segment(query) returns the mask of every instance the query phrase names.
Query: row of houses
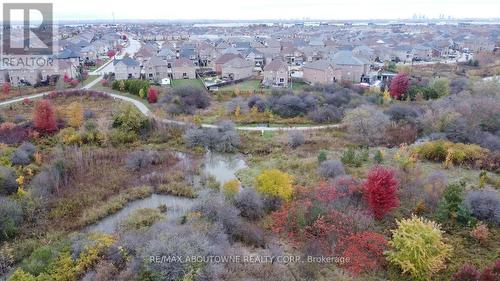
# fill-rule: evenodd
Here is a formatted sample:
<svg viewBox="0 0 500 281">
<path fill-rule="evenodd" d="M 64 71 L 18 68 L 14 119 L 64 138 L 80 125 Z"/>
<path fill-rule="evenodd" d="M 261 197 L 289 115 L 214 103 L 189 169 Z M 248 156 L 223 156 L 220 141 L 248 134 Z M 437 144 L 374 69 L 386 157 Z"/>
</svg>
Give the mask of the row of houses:
<svg viewBox="0 0 500 281">
<path fill-rule="evenodd" d="M 280 43 L 274 41 L 266 42 L 269 47 L 275 49 L 276 55 L 267 57 L 252 44 L 228 44 L 223 41 L 214 46 L 215 52 L 200 59 L 200 55 L 185 50 L 193 50 L 208 43 L 186 42 L 179 44 L 168 43 L 159 48 L 149 42 L 145 42 L 133 58 L 125 58 L 114 62 L 117 79 L 141 78 L 156 81 L 160 81 L 165 78 L 178 79 L 195 79 L 197 69 L 205 70 L 209 69 L 226 81 L 239 81 L 257 76 L 262 78 L 264 85 L 269 86 L 284 87 L 288 86 L 292 72 L 296 71 L 303 72 L 303 79 L 307 82 L 314 84 L 320 83 L 324 84 L 339 81 L 362 82 L 364 77 L 370 69 L 370 61 L 359 52 L 344 50 L 332 53 L 327 56 L 319 55 L 304 60 L 299 58 L 299 52 L 284 51 Z"/>
</svg>

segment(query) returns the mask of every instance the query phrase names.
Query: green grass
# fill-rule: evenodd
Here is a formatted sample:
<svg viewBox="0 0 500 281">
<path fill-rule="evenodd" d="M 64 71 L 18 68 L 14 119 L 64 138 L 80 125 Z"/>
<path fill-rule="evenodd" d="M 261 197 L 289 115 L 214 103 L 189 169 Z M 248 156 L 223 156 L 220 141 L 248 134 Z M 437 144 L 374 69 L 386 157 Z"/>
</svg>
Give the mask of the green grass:
<svg viewBox="0 0 500 281">
<path fill-rule="evenodd" d="M 220 88 L 221 91 L 233 91 L 237 88 L 239 88 L 240 91 L 256 91 L 260 90 L 260 86 L 261 82 L 260 80 L 247 80 L 240 83 L 238 83 L 226 86 Z"/>
<path fill-rule="evenodd" d="M 89 75 L 87 79 L 83 81 L 83 84 L 84 86 L 94 81 L 100 77 L 99 75 Z"/>
<path fill-rule="evenodd" d="M 301 91 L 307 86 L 310 86 L 307 83 L 303 82 L 293 82 L 292 80 L 292 88 L 294 92 Z"/>
<path fill-rule="evenodd" d="M 172 87 L 174 88 L 178 88 L 187 86 L 191 86 L 197 88 L 204 89 L 204 87 L 201 81 L 197 79 L 175 79 L 177 80 L 172 80 Z"/>
</svg>

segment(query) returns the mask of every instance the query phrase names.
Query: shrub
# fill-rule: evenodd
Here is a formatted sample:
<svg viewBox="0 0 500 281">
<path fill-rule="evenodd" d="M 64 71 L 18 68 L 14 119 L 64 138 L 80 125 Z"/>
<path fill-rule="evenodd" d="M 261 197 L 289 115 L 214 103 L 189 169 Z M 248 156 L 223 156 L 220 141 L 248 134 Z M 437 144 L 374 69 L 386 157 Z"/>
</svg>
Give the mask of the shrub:
<svg viewBox="0 0 500 281">
<path fill-rule="evenodd" d="M 112 145 L 117 146 L 122 144 L 131 143 L 135 142 L 138 138 L 138 134 L 132 131 L 126 131 L 118 129 L 112 129 L 109 133 L 108 138 L 109 136 L 109 140 Z"/>
<path fill-rule="evenodd" d="M 32 144 L 28 142 L 24 142 L 18 149 L 23 151 L 26 152 L 27 155 L 31 157 L 33 156 L 36 150 L 36 147 Z"/>
<path fill-rule="evenodd" d="M 6 82 L 5 81 L 2 85 L 2 90 L 3 94 L 8 95 L 11 89 L 11 87 L 10 83 Z"/>
<path fill-rule="evenodd" d="M 317 108 L 313 111 L 309 112 L 308 117 L 308 118 L 317 123 L 336 123 L 341 121 L 343 117 L 344 113 L 344 109 L 338 108 L 332 105 L 325 105 Z"/>
<path fill-rule="evenodd" d="M 316 98 L 312 95 L 308 94 L 296 95 L 289 94 L 285 94 L 278 97 L 271 97 L 269 100 L 271 110 L 275 113 L 281 117 L 288 118 L 300 116 L 307 114 L 307 112 L 315 108 L 317 103 Z"/>
<path fill-rule="evenodd" d="M 9 122 L 4 122 L 6 123 L 1 123 L 0 128 L 0 142 L 6 144 L 19 144 L 27 140 L 32 132 L 29 126 L 23 125 L 16 125 Z"/>
<path fill-rule="evenodd" d="M 466 263 L 456 272 L 453 275 L 451 280 L 454 281 L 478 281 L 480 276 L 480 274 L 473 265 Z"/>
<path fill-rule="evenodd" d="M 490 233 L 489 232 L 487 225 L 480 223 L 470 231 L 470 236 L 482 244 L 486 243 L 488 239 Z"/>
<path fill-rule="evenodd" d="M 36 102 L 33 114 L 34 125 L 36 129 L 40 131 L 45 133 L 49 133 L 53 132 L 57 130 L 57 125 L 55 111 L 52 105 L 49 100 L 45 99 Z"/>
<path fill-rule="evenodd" d="M 17 149 L 12 153 L 11 157 L 11 161 L 13 165 L 27 165 L 31 163 L 31 159 L 28 153 L 25 151 L 21 149 Z"/>
<path fill-rule="evenodd" d="M 446 78 L 434 78 L 430 80 L 429 83 L 428 87 L 435 91 L 436 92 L 438 97 L 442 97 L 450 94 L 450 84 L 448 79 Z"/>
<path fill-rule="evenodd" d="M 18 232 L 20 225 L 22 221 L 23 214 L 22 209 L 16 202 L 6 197 L 0 197 L 0 242 L 13 237 Z"/>
<path fill-rule="evenodd" d="M 160 185 L 157 189 L 156 192 L 161 193 L 171 194 L 171 195 L 184 197 L 191 198 L 195 198 L 198 196 L 196 192 L 193 188 L 193 187 L 187 185 L 182 182 L 170 182 L 172 183 Z"/>
<path fill-rule="evenodd" d="M 233 197 L 240 191 L 240 183 L 237 179 L 233 179 L 224 183 L 222 187 L 223 191 L 226 196 Z"/>
<path fill-rule="evenodd" d="M 9 195 L 13 193 L 17 192 L 19 186 L 16 180 L 16 171 L 11 168 L 5 167 L 1 167 L 0 165 L 0 195 Z"/>
<path fill-rule="evenodd" d="M 395 177 L 394 170 L 380 166 L 373 166 L 368 173 L 367 179 L 364 185 L 365 195 L 368 202 L 373 212 L 375 218 L 379 220 L 381 219 L 389 212 L 393 209 L 399 206 L 399 199 L 397 193 L 399 183 Z"/>
<path fill-rule="evenodd" d="M 47 271 L 50 265 L 57 257 L 57 252 L 53 247 L 46 245 L 48 246 L 43 246 L 38 248 L 34 250 L 28 258 L 24 260 L 21 266 L 23 270 L 29 273 L 34 275 L 38 275 L 42 273 Z"/>
<path fill-rule="evenodd" d="M 455 143 L 443 140 L 439 140 L 437 141 L 433 141 L 418 145 L 412 150 L 419 156 L 427 160 L 444 162 L 445 166 L 448 166 L 452 164 L 461 165 L 474 165 L 485 157 L 487 151 L 478 146 L 479 145 L 469 144 Z"/>
<path fill-rule="evenodd" d="M 318 163 L 322 164 L 321 163 L 327 160 L 327 156 L 326 152 L 327 151 L 321 150 L 318 155 L 317 158 L 318 159 Z"/>
<path fill-rule="evenodd" d="M 392 98 L 399 99 L 404 99 L 406 94 L 408 91 L 410 87 L 410 83 L 408 74 L 404 73 L 400 73 L 393 78 L 390 84 L 390 94 Z"/>
<path fill-rule="evenodd" d="M 349 147 L 347 150 L 342 153 L 341 160 L 345 165 L 353 167 L 360 167 L 366 158 L 363 155 L 364 151 L 358 152 L 353 148 Z"/>
<path fill-rule="evenodd" d="M 207 108 L 210 104 L 210 100 L 208 96 L 204 90 L 193 87 L 188 86 L 174 89 L 170 94 L 162 96 L 159 100 L 158 103 L 164 106 L 167 113 L 172 114 L 194 114 L 196 109 L 202 109 Z"/>
<path fill-rule="evenodd" d="M 56 167 L 51 167 L 45 169 L 38 174 L 34 177 L 30 184 L 33 195 L 35 197 L 38 199 L 44 198 L 48 198 L 53 191 L 58 187 L 61 179 L 60 171 Z"/>
<path fill-rule="evenodd" d="M 191 148 L 199 147 L 203 147 L 207 149 L 212 150 L 219 152 L 234 152 L 238 148 L 240 144 L 240 140 L 239 135 L 236 131 L 233 123 L 229 121 L 221 121 L 218 125 L 218 129 L 208 128 L 194 128 L 188 129 L 184 135 L 184 140 L 187 146 Z"/>
<path fill-rule="evenodd" d="M 127 157 L 126 161 L 126 165 L 127 169 L 134 171 L 139 171 L 142 169 L 150 167 L 151 165 L 155 165 L 160 163 L 161 161 L 161 157 L 157 151 L 147 150 L 140 150 L 132 153 Z"/>
<path fill-rule="evenodd" d="M 149 88 L 148 92 L 147 97 L 148 102 L 152 104 L 157 102 L 158 100 L 158 90 L 155 88 Z"/>
<path fill-rule="evenodd" d="M 397 221 L 398 229 L 391 230 L 393 237 L 388 243 L 391 248 L 387 253 L 387 258 L 389 262 L 400 267 L 404 273 L 409 273 L 415 280 L 429 280 L 432 275 L 444 267 L 444 260 L 450 256 L 452 247 L 444 243 L 441 231 L 439 225 L 431 221 L 413 216 L 411 219 L 404 219 Z"/>
<path fill-rule="evenodd" d="M 458 78 L 452 80 L 449 85 L 451 95 L 452 94 L 457 94 L 469 88 L 470 86 L 470 82 L 468 78 Z"/>
<path fill-rule="evenodd" d="M 303 133 L 298 131 L 294 131 L 294 132 L 289 133 L 288 137 L 289 139 L 288 144 L 289 142 L 290 147 L 295 148 L 296 148 L 304 144 L 305 142 L 305 138 Z"/>
<path fill-rule="evenodd" d="M 293 194 L 292 177 L 286 173 L 280 171 L 275 169 L 263 171 L 256 179 L 256 190 L 261 193 L 270 196 L 277 197 L 284 200 L 290 200 Z"/>
<path fill-rule="evenodd" d="M 347 270 L 355 274 L 359 274 L 363 272 L 367 272 L 379 269 L 384 262 L 383 253 L 386 247 L 387 243 L 386 239 L 381 234 L 370 232 L 360 232 L 362 233 L 357 233 L 350 236 L 340 244 L 345 247 L 342 256 L 349 259 L 350 261 L 346 266 Z"/>
<path fill-rule="evenodd" d="M 84 119 L 87 120 L 95 117 L 95 114 L 92 110 L 88 109 L 84 111 Z"/>
<path fill-rule="evenodd" d="M 345 170 L 343 165 L 341 161 L 337 160 L 328 160 L 321 163 L 319 169 L 319 173 L 322 177 L 327 178 L 334 178 L 338 176 L 345 175 Z"/>
<path fill-rule="evenodd" d="M 415 124 L 420 115 L 420 113 L 414 105 L 410 105 L 406 104 L 397 103 L 392 105 L 389 108 L 383 112 L 390 117 L 391 121 Z"/>
<path fill-rule="evenodd" d="M 145 208 L 143 209 L 138 209 L 131 213 L 130 216 L 121 223 L 121 227 L 125 230 L 136 230 L 149 227 L 159 220 L 163 218 L 163 216 L 158 208 Z"/>
<path fill-rule="evenodd" d="M 139 133 L 147 127 L 148 123 L 148 119 L 142 115 L 142 113 L 135 107 L 131 104 L 126 104 L 121 106 L 118 111 L 114 113 L 113 118 L 113 127 L 118 128 L 125 132 L 132 132 Z"/>
<path fill-rule="evenodd" d="M 491 266 L 484 268 L 480 275 L 479 280 L 480 281 L 496 281 L 500 279 L 500 261 L 498 258 Z"/>
<path fill-rule="evenodd" d="M 373 157 L 373 161 L 378 164 L 380 164 L 384 161 L 383 152 L 382 154 L 381 150 L 376 150 Z"/>
<path fill-rule="evenodd" d="M 465 182 L 458 183 L 450 184 L 444 189 L 443 196 L 438 206 L 438 211 L 436 215 L 439 221 L 444 222 L 455 217 L 456 219 L 459 208 L 463 201 L 465 188 Z"/>
<path fill-rule="evenodd" d="M 247 104 L 248 108 L 256 108 L 258 112 L 263 112 L 266 110 L 267 106 L 267 105 L 266 101 L 261 98 L 257 96 L 252 96 L 248 99 Z"/>
<path fill-rule="evenodd" d="M 68 125 L 74 128 L 78 128 L 82 125 L 84 118 L 84 112 L 83 108 L 81 104 L 77 102 L 72 102 L 68 107 L 66 112 L 68 121 Z"/>
<path fill-rule="evenodd" d="M 256 220 L 262 218 L 264 215 L 264 204 L 261 198 L 255 191 L 253 188 L 244 188 L 241 192 L 236 195 L 234 199 L 234 205 L 239 209 L 241 216 L 246 218 L 250 220 Z"/>
<path fill-rule="evenodd" d="M 398 146 L 402 144 L 410 144 L 414 143 L 418 136 L 418 132 L 416 126 L 412 124 L 394 124 L 389 125 L 386 129 L 386 139 L 387 145 L 391 147 Z"/>
<path fill-rule="evenodd" d="M 435 172 L 428 175 L 424 182 L 424 200 L 425 206 L 429 211 L 434 212 L 438 206 L 439 202 L 442 197 L 443 192 L 448 184 L 446 175 L 440 172 Z"/>
<path fill-rule="evenodd" d="M 465 198 L 464 202 L 467 207 L 475 218 L 486 221 L 495 225 L 500 226 L 500 196 L 498 191 L 490 190 L 473 190 L 468 192 Z"/>
<path fill-rule="evenodd" d="M 357 143 L 367 145 L 375 145 L 380 143 L 384 140 L 385 129 L 389 123 L 389 118 L 382 112 L 374 107 L 364 105 L 347 112 L 346 116 L 344 117 L 343 122 L 346 126 L 350 137 Z"/>
</svg>

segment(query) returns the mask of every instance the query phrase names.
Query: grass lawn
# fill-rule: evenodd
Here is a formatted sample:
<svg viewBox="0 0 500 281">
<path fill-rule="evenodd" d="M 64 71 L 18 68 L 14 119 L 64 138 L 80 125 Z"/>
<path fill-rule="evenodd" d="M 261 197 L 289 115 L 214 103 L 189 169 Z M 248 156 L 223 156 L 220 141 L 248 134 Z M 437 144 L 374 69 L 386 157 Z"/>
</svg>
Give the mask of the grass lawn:
<svg viewBox="0 0 500 281">
<path fill-rule="evenodd" d="M 177 88 L 181 87 L 190 86 L 202 89 L 204 89 L 204 87 L 201 81 L 197 79 L 175 79 L 177 80 L 172 80 L 172 86 L 173 88 Z"/>
<path fill-rule="evenodd" d="M 306 83 L 304 82 L 293 82 L 292 80 L 292 88 L 294 92 L 301 91 L 307 86 L 310 86 Z"/>
<path fill-rule="evenodd" d="M 233 91 L 237 88 L 239 88 L 240 91 L 259 91 L 261 82 L 260 80 L 247 80 L 240 83 L 238 83 L 226 86 L 220 88 L 221 91 Z"/>
<path fill-rule="evenodd" d="M 92 82 L 100 77 L 99 75 L 89 75 L 87 79 L 83 81 L 83 84 L 84 86 Z"/>
</svg>

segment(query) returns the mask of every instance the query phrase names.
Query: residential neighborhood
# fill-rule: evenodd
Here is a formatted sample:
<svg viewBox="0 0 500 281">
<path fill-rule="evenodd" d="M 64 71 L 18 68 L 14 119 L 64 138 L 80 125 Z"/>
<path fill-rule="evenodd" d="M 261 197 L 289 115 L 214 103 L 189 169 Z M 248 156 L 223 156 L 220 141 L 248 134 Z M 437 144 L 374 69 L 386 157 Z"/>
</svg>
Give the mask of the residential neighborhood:
<svg viewBox="0 0 500 281">
<path fill-rule="evenodd" d="M 0 281 L 500 281 L 500 24 L 498 0 L 366 1 L 329 0 L 179 1 L 51 0 L 49 4 L 36 1 L 3 4 L 0 55 Z"/>
</svg>

